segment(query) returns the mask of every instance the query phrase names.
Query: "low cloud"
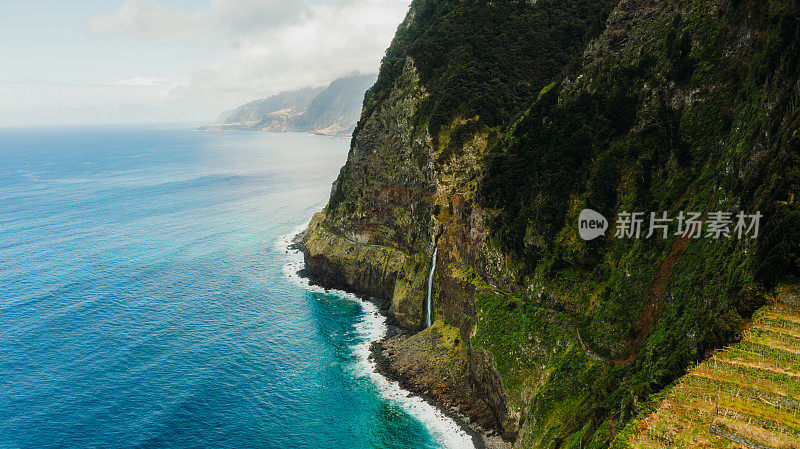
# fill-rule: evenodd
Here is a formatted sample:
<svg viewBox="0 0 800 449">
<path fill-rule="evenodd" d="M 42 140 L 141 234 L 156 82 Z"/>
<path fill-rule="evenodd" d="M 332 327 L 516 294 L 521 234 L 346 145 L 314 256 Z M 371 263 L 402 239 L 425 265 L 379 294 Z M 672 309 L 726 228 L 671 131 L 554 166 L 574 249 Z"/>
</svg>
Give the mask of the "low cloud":
<svg viewBox="0 0 800 449">
<path fill-rule="evenodd" d="M 174 80 L 165 78 L 143 77 L 136 77 L 134 78 L 122 80 L 112 83 L 112 85 L 117 86 L 134 86 L 138 87 L 145 86 L 161 86 L 170 84 L 174 83 Z"/>
<path fill-rule="evenodd" d="M 115 11 L 90 18 L 86 23 L 87 30 L 101 34 L 122 34 L 130 37 L 174 41 L 193 45 L 202 44 L 227 45 L 254 32 L 263 32 L 300 20 L 307 12 L 308 8 L 303 1 L 260 0 L 210 0 L 210 9 L 197 12 L 190 12 L 164 4 L 155 0 L 127 0 Z"/>
<path fill-rule="evenodd" d="M 206 11 L 188 11 L 170 6 L 155 0 L 128 0 L 115 11 L 88 19 L 86 28 L 95 33 L 124 35 L 135 38 L 177 43 L 198 48 L 221 47 L 223 56 L 215 63 L 198 69 L 180 81 L 140 78 L 120 81 L 117 85 L 170 86 L 163 98 L 172 103 L 218 105 L 222 109 L 233 107 L 240 103 L 284 90 L 327 83 L 336 78 L 355 71 L 366 73 L 375 72 L 397 26 L 406 14 L 410 0 L 331 0 L 312 4 L 299 0 L 211 0 Z"/>
</svg>

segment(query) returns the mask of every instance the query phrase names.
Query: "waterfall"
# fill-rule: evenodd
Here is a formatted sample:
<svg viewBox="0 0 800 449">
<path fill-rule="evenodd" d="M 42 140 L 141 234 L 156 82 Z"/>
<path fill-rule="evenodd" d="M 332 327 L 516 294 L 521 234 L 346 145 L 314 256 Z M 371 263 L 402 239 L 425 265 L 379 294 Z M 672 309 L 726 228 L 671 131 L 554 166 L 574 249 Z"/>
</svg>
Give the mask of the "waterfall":
<svg viewBox="0 0 800 449">
<path fill-rule="evenodd" d="M 431 319 L 432 311 L 432 286 L 434 273 L 436 266 L 436 260 L 438 249 L 439 248 L 435 248 L 433 253 L 432 260 L 432 264 L 429 275 L 428 280 L 427 292 L 426 323 L 426 327 L 430 327 L 432 324 Z"/>
</svg>

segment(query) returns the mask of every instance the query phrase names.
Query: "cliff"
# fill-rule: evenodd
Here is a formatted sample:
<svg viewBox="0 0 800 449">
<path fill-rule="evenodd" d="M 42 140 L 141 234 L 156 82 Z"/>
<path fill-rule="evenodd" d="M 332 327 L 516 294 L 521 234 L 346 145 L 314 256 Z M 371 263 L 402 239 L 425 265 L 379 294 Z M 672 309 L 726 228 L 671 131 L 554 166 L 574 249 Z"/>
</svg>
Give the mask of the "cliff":
<svg viewBox="0 0 800 449">
<path fill-rule="evenodd" d="M 516 447 L 607 447 L 643 405 L 715 349 L 738 340 L 745 325 L 775 287 L 795 281 L 800 273 L 799 163 L 800 151 L 800 6 L 797 1 L 643 0 L 506 2 L 415 0 L 384 58 L 377 81 L 367 93 L 347 161 L 333 187 L 329 202 L 301 238 L 308 274 L 321 283 L 385 299 L 387 312 L 404 332 L 382 343 L 382 367 L 413 389 L 470 417 L 476 425 L 496 431 Z M 665 238 L 614 238 L 614 233 L 586 242 L 577 235 L 578 214 L 588 207 L 611 219 L 624 211 L 665 212 L 671 217 L 694 210 L 705 221 L 715 211 L 762 213 L 759 238 L 688 238 L 671 233 Z M 438 248 L 433 304 L 434 326 L 423 330 L 426 283 L 434 248 Z"/>
<path fill-rule="evenodd" d="M 326 87 L 308 87 L 298 90 L 283 92 L 270 97 L 250 102 L 235 109 L 221 114 L 217 124 L 204 126 L 198 129 L 207 131 L 224 130 L 246 130 L 280 132 L 310 132 L 319 134 L 334 135 L 351 134 L 360 116 L 365 91 L 375 82 L 376 75 L 372 74 L 364 75 L 356 74 L 334 80 Z"/>
<path fill-rule="evenodd" d="M 328 134 L 351 134 L 361 115 L 365 91 L 376 81 L 377 74 L 368 74 L 366 75 L 355 75 L 335 80 L 311 100 L 305 112 L 296 125 L 300 128 L 310 130 L 314 132 Z"/>
<path fill-rule="evenodd" d="M 298 90 L 282 92 L 264 99 L 255 100 L 230 111 L 223 112 L 218 119 L 218 124 L 223 125 L 239 126 L 243 128 L 261 126 L 272 128 L 279 128 L 283 126 L 289 126 L 290 117 L 301 115 L 306 111 L 310 102 L 322 91 L 324 87 L 308 87 Z"/>
</svg>

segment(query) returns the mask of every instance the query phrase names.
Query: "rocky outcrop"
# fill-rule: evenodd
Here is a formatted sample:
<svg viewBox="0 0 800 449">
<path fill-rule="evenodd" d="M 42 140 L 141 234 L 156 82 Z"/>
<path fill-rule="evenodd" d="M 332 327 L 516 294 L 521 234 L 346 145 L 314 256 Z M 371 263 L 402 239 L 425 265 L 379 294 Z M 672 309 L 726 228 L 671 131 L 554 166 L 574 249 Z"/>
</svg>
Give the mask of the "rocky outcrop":
<svg viewBox="0 0 800 449">
<path fill-rule="evenodd" d="M 486 428 L 493 428 L 495 418 L 486 403 L 478 399 L 472 392 L 473 386 L 469 378 L 469 356 L 465 341 L 461 338 L 460 329 L 447 325 L 440 319 L 430 327 L 418 333 L 396 335 L 380 343 L 380 365 L 384 372 L 397 380 L 407 389 L 418 392 L 427 398 L 460 415 L 469 417 L 473 422 Z"/>
<path fill-rule="evenodd" d="M 351 291 L 365 298 L 392 298 L 397 278 L 402 276 L 406 255 L 399 251 L 386 247 L 368 244 L 347 238 L 331 232 L 324 227 L 324 215 L 320 213 L 315 215 L 306 231 L 299 235 L 299 243 L 304 250 L 306 271 L 311 274 L 315 282 L 326 288 L 333 288 Z"/>
<path fill-rule="evenodd" d="M 298 236 L 298 245 L 303 249 L 305 261 L 305 274 L 314 282 L 326 288 L 332 288 L 352 292 L 362 297 L 386 300 L 384 307 L 388 312 L 393 322 L 406 329 L 414 329 L 421 326 L 422 307 L 425 278 L 422 268 L 424 264 L 418 256 L 413 256 L 391 247 L 367 243 L 368 237 L 350 232 L 346 238 L 325 228 L 324 213 L 317 213 L 306 230 Z"/>
</svg>

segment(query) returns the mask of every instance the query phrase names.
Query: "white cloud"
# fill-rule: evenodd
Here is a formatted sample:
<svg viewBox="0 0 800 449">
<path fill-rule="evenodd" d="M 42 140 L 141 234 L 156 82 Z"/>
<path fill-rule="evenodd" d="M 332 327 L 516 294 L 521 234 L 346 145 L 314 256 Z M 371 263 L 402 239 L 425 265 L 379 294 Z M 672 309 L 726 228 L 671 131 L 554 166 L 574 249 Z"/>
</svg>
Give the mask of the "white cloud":
<svg viewBox="0 0 800 449">
<path fill-rule="evenodd" d="M 155 0 L 127 0 L 115 11 L 87 19 L 86 26 L 89 31 L 102 34 L 122 34 L 132 37 L 162 40 L 171 40 L 187 44 L 207 44 L 226 45 L 253 32 L 261 32 L 293 22 L 301 19 L 307 10 L 306 4 L 301 0 L 210 0 L 210 10 L 195 12 L 188 12 L 181 9 L 169 6 Z"/>
<path fill-rule="evenodd" d="M 162 86 L 166 84 L 170 84 L 174 83 L 174 80 L 166 78 L 144 77 L 137 77 L 133 78 L 117 81 L 111 84 L 117 86 Z"/>
<path fill-rule="evenodd" d="M 354 71 L 365 73 L 376 72 L 380 61 L 398 25 L 406 13 L 411 0 L 331 0 L 311 5 L 301 0 L 210 0 L 208 10 L 192 12 L 169 6 L 156 0 L 127 0 L 116 11 L 89 19 L 85 26 L 94 33 L 117 34 L 166 42 L 175 42 L 200 49 L 211 45 L 224 48 L 222 60 L 186 75 L 185 79 L 178 81 L 156 78 L 134 78 L 114 83 L 118 85 L 158 87 L 159 97 L 173 104 L 218 106 L 220 110 L 284 90 L 325 83 Z"/>
</svg>

